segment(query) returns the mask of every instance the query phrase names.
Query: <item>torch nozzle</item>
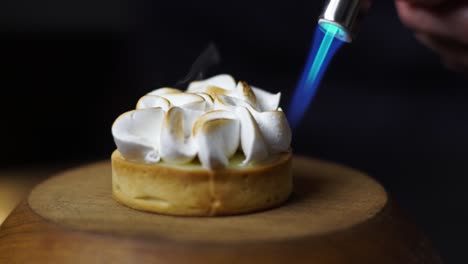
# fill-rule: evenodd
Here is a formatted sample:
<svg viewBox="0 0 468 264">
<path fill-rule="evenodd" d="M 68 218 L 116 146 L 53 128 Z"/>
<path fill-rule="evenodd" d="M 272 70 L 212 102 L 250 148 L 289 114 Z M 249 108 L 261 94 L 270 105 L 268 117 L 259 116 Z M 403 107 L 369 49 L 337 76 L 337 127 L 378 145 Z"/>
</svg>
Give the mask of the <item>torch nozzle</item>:
<svg viewBox="0 0 468 264">
<path fill-rule="evenodd" d="M 322 13 L 321 14 L 318 22 L 326 31 L 330 27 L 337 27 L 339 31 L 336 37 L 343 41 L 347 42 L 351 42 L 356 36 L 357 30 L 357 25 L 359 18 L 361 14 L 367 7 L 363 2 L 367 0 L 327 0 L 327 2 Z"/>
</svg>

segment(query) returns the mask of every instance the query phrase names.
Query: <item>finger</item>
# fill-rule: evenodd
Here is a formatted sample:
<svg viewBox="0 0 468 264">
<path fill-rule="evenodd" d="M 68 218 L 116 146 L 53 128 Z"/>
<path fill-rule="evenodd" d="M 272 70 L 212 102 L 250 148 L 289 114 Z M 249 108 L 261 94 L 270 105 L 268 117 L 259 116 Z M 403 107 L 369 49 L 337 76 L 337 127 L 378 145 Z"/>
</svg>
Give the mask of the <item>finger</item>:
<svg viewBox="0 0 468 264">
<path fill-rule="evenodd" d="M 431 49 L 437 52 L 441 52 L 448 53 L 448 52 L 456 54 L 464 54 L 468 53 L 468 45 L 455 40 L 436 35 L 432 35 L 421 33 L 416 33 L 415 36 L 419 41 Z"/>
<path fill-rule="evenodd" d="M 450 39 L 445 39 L 438 36 L 430 36 L 426 34 L 417 34 L 416 38 L 421 42 L 432 50 L 439 54 L 440 54 L 442 63 L 448 68 L 457 71 L 461 72 L 468 73 L 468 48 L 464 45 L 460 43 L 454 41 Z"/>
<path fill-rule="evenodd" d="M 374 0 L 365 0 L 361 1 L 361 6 L 362 10 L 366 10 L 365 11 L 369 10 Z"/>
<path fill-rule="evenodd" d="M 449 10 L 451 11 L 440 12 L 425 8 L 418 7 L 403 1 L 397 1 L 396 5 L 400 18 L 404 24 L 415 31 L 433 35 L 437 35 L 458 40 L 459 41 L 468 44 L 468 5 L 457 7 Z"/>
<path fill-rule="evenodd" d="M 458 58 L 448 57 L 442 57 L 442 59 L 441 60 L 443 65 L 447 68 L 454 71 L 468 75 L 468 64 L 459 60 Z"/>
<path fill-rule="evenodd" d="M 432 7 L 440 5 L 447 1 L 448 0 L 397 0 L 397 2 L 406 2 L 415 5 L 427 7 Z"/>
</svg>

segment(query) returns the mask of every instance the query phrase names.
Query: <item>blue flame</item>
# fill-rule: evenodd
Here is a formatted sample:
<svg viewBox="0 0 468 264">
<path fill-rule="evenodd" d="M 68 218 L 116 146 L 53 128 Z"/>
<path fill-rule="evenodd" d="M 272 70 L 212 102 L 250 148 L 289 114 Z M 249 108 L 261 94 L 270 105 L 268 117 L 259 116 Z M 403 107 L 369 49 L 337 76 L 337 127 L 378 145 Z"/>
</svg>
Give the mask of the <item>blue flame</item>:
<svg viewBox="0 0 468 264">
<path fill-rule="evenodd" d="M 324 73 L 331 59 L 344 42 L 337 37 L 343 34 L 345 34 L 343 30 L 332 24 L 325 23 L 318 26 L 315 33 L 312 47 L 306 64 L 300 80 L 297 86 L 288 110 L 288 119 L 293 130 L 297 127 L 304 114 L 313 98 L 320 83 Z"/>
</svg>

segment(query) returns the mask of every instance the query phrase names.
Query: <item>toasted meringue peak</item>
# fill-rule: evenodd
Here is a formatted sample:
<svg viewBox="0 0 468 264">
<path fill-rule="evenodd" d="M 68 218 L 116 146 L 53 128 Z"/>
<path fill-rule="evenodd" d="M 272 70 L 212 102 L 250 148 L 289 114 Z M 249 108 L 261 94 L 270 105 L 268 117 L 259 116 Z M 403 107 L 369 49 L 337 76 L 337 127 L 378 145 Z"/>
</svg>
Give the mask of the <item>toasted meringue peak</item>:
<svg viewBox="0 0 468 264">
<path fill-rule="evenodd" d="M 277 110 L 279 111 L 253 112 L 254 116 L 259 128 L 270 151 L 270 153 L 280 153 L 288 150 L 291 142 L 292 136 L 291 130 L 285 115 L 283 111 Z"/>
<path fill-rule="evenodd" d="M 167 113 L 163 120 L 160 139 L 160 155 L 164 161 L 172 163 L 186 163 L 191 161 L 197 153 L 197 151 L 190 137 L 186 139 L 184 131 L 185 130 L 184 113 L 182 109 L 178 107 L 172 107 Z"/>
<path fill-rule="evenodd" d="M 248 103 L 255 108 L 257 108 L 257 100 L 255 95 L 253 91 L 249 85 L 245 82 L 243 81 L 239 81 L 235 89 L 237 91 L 236 92 L 234 96 L 238 98 L 239 99 L 243 100 Z"/>
<path fill-rule="evenodd" d="M 182 106 L 197 103 L 202 103 L 205 101 L 204 98 L 199 95 L 192 93 L 168 93 L 166 94 L 161 94 L 160 96 L 166 99 L 170 102 L 172 106 Z"/>
<path fill-rule="evenodd" d="M 120 115 L 115 121 L 112 127 L 112 133 L 116 144 L 119 150 L 126 159 L 137 161 L 144 161 L 149 163 L 158 162 L 160 158 L 159 153 L 159 139 L 164 112 L 161 108 L 149 108 L 147 109 L 133 110 Z"/>
<path fill-rule="evenodd" d="M 215 104 L 215 108 L 218 109 L 226 110 L 230 110 L 234 111 L 236 107 L 241 106 L 246 108 L 250 111 L 255 111 L 255 110 L 252 106 L 252 105 L 245 101 L 235 97 L 223 95 L 219 95 L 217 96 L 216 97 Z"/>
<path fill-rule="evenodd" d="M 214 101 L 212 96 L 206 93 L 196 93 L 197 95 L 202 96 L 205 102 L 205 108 L 204 110 L 208 111 L 212 109 L 213 107 Z"/>
<path fill-rule="evenodd" d="M 147 95 L 159 95 L 173 93 L 183 93 L 179 89 L 167 87 L 161 87 L 163 88 L 159 88 L 148 93 Z"/>
<path fill-rule="evenodd" d="M 214 86 L 227 90 L 232 90 L 235 88 L 236 84 L 234 79 L 231 75 L 225 74 L 221 74 L 201 81 L 195 81 L 190 83 L 188 87 L 187 92 L 201 92 L 209 86 Z"/>
<path fill-rule="evenodd" d="M 135 110 L 123 114 L 113 123 L 112 132 L 118 149 L 126 159 L 150 163 L 157 162 L 161 159 L 170 163 L 187 163 L 191 161 L 197 156 L 204 168 L 211 169 L 218 169 L 227 166 L 231 157 L 238 151 L 242 151 L 245 156 L 244 164 L 258 163 L 264 161 L 271 155 L 289 151 L 291 139 L 291 131 L 283 111 L 278 107 L 281 93 L 273 94 L 250 85 L 245 82 L 236 82 L 230 75 L 222 74 L 205 80 L 190 83 L 186 93 L 174 88 L 164 87 L 153 91 L 142 97 L 138 102 Z"/>
<path fill-rule="evenodd" d="M 169 100 L 160 96 L 152 95 L 147 95 L 142 97 L 141 97 L 139 101 L 137 103 L 136 109 L 142 109 L 158 107 L 162 108 L 164 111 L 168 111 L 171 106 L 171 104 Z"/>
<path fill-rule="evenodd" d="M 199 148 L 198 154 L 199 160 L 209 168 L 222 168 L 228 165 L 229 161 L 229 158 L 233 156 L 239 147 L 240 131 L 240 123 L 235 114 L 227 111 L 221 111 L 217 110 L 208 112 L 200 117 L 195 123 L 193 130 L 193 135 Z"/>
<path fill-rule="evenodd" d="M 274 111 L 278 109 L 280 101 L 281 93 L 279 93 L 273 94 L 259 88 L 253 87 L 252 85 L 252 90 L 256 97 L 260 112 L 261 111 Z"/>
<path fill-rule="evenodd" d="M 241 144 L 242 150 L 245 156 L 244 164 L 252 162 L 258 162 L 263 160 L 268 157 L 268 153 L 263 136 L 260 131 L 256 122 L 251 113 L 244 107 L 236 107 L 236 113 L 241 123 Z"/>
</svg>

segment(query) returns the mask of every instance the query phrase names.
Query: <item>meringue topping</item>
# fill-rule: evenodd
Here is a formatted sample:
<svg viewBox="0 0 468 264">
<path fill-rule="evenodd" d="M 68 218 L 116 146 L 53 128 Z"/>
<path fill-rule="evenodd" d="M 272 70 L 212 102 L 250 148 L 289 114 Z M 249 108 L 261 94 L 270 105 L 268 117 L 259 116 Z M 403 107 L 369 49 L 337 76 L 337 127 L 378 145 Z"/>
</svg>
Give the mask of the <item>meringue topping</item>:
<svg viewBox="0 0 468 264">
<path fill-rule="evenodd" d="M 112 127 L 112 133 L 118 149 L 125 159 L 138 162 L 153 163 L 163 161 L 169 163 L 189 163 L 197 157 L 204 168 L 211 169 L 220 169 L 226 167 L 236 152 L 240 151 L 244 154 L 245 158 L 242 164 L 257 164 L 276 154 L 289 151 L 291 139 L 291 131 L 283 111 L 279 107 L 280 93 L 274 94 L 252 86 L 242 81 L 236 83 L 232 76 L 225 74 L 221 74 L 205 80 L 190 83 L 186 92 L 173 88 L 165 87 L 157 89 L 140 98 L 134 110 L 125 113 L 116 119 Z"/>
</svg>

